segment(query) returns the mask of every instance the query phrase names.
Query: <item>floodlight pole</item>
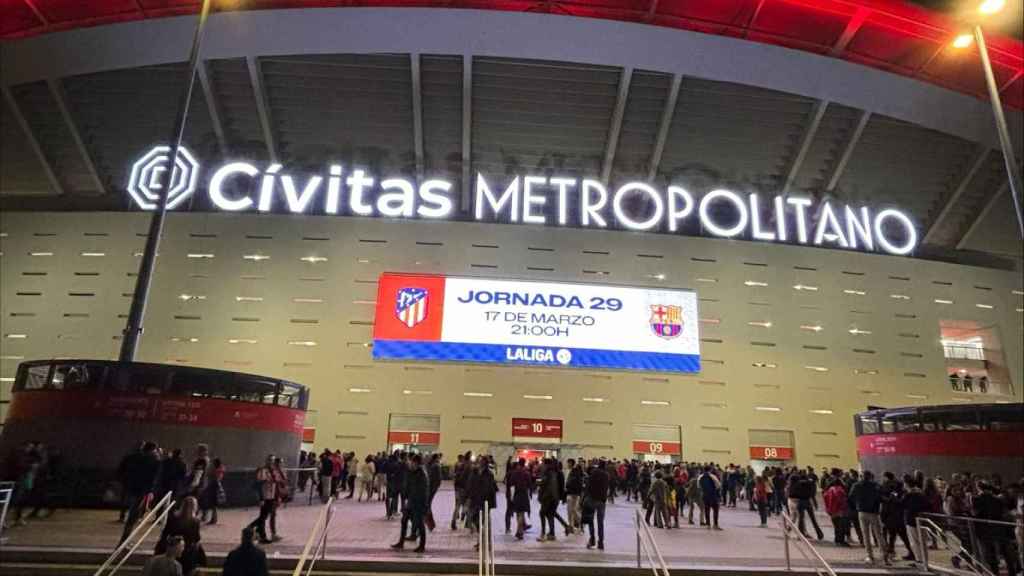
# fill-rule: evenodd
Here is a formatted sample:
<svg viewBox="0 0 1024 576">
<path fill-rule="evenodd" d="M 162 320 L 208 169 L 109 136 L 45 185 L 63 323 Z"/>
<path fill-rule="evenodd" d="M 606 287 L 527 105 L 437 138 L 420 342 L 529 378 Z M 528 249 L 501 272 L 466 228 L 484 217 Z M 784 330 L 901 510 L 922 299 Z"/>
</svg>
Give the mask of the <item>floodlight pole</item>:
<svg viewBox="0 0 1024 576">
<path fill-rule="evenodd" d="M 1006 169 L 1018 227 L 1019 237 L 1024 241 L 1024 222 L 1022 215 L 1020 200 L 1022 188 L 1020 168 L 1018 167 L 1005 117 L 985 41 L 981 25 L 976 23 L 973 31 L 980 55 L 985 75 L 986 82 Z"/>
<path fill-rule="evenodd" d="M 122 362 L 134 361 L 140 338 L 143 331 L 143 322 L 157 254 L 162 234 L 167 205 L 167 193 L 171 186 L 193 90 L 205 24 L 210 10 L 211 0 L 203 0 L 201 9 L 193 37 L 186 81 L 179 99 L 176 118 L 169 142 L 170 146 L 167 167 L 160 175 L 156 206 L 152 215 L 143 255 L 140 263 L 128 318 L 123 334 L 119 357 Z"/>
</svg>

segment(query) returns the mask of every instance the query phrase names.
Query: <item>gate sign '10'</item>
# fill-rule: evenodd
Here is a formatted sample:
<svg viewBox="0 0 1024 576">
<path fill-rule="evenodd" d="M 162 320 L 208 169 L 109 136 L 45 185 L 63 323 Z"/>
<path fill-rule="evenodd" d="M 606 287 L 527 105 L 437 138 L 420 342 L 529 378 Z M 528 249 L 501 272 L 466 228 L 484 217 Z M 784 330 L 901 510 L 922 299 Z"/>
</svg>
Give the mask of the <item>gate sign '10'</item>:
<svg viewBox="0 0 1024 576">
<path fill-rule="evenodd" d="M 378 359 L 451 361 L 683 372 L 699 372 L 700 363 L 696 293 L 690 291 L 612 286 L 385 273 L 379 279 L 374 330 L 373 358 Z"/>
</svg>

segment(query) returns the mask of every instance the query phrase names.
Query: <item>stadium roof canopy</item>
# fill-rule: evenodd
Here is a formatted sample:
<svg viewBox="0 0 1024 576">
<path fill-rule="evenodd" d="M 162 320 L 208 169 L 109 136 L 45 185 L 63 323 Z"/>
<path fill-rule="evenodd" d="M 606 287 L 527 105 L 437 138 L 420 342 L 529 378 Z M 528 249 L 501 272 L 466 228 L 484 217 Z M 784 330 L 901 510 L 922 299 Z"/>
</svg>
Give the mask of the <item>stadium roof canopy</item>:
<svg viewBox="0 0 1024 576">
<path fill-rule="evenodd" d="M 321 168 L 328 159 L 369 165 L 379 173 L 439 174 L 459 183 L 474 170 L 503 174 L 525 170 L 602 176 L 614 183 L 636 178 L 686 183 L 698 190 L 722 184 L 770 193 L 796 193 L 904 208 L 918 221 L 927 250 L 948 254 L 973 251 L 1019 257 L 1021 253 L 977 50 L 951 48 L 951 39 L 970 27 L 966 15 L 881 0 L 730 0 L 719 2 L 648 0 L 536 1 L 499 0 L 215 2 L 185 142 L 198 156 L 211 160 L 240 157 Z M 128 209 L 124 186 L 132 160 L 169 133 L 198 2 L 167 0 L 6 0 L 1 24 L 4 101 L 0 158 L 0 206 L 6 209 Z M 1024 52 L 1019 35 L 1020 2 L 1012 2 L 1002 23 L 993 23 L 989 43 L 995 74 L 1021 154 L 1021 108 L 1024 104 Z"/>
</svg>

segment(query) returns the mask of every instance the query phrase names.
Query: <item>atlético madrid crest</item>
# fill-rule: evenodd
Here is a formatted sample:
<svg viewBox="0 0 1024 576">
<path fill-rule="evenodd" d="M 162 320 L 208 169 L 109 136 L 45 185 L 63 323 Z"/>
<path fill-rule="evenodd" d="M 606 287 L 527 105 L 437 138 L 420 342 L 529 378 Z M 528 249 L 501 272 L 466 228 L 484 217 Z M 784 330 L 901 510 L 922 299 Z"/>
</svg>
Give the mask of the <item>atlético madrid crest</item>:
<svg viewBox="0 0 1024 576">
<path fill-rule="evenodd" d="M 654 334 L 662 338 L 671 339 L 680 335 L 684 324 L 681 306 L 655 304 L 657 305 L 650 305 L 651 311 L 650 324 Z"/>
<path fill-rule="evenodd" d="M 396 300 L 396 317 L 409 328 L 413 328 L 425 319 L 427 315 L 428 290 L 424 288 L 411 287 L 409 288 L 400 288 L 397 293 Z"/>
</svg>

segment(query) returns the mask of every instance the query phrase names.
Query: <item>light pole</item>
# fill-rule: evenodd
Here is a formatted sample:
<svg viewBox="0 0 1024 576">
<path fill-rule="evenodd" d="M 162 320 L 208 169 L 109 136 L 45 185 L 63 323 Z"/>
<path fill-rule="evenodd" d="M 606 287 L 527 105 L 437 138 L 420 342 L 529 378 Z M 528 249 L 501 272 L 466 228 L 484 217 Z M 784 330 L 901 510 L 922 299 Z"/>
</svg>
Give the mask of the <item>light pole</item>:
<svg viewBox="0 0 1024 576">
<path fill-rule="evenodd" d="M 981 60 L 999 139 L 1006 170 L 1018 228 L 1019 237 L 1024 241 L 1024 221 L 1021 208 L 1021 195 L 1023 191 L 1020 169 L 1016 162 L 1013 146 L 991 64 L 981 24 L 981 18 L 998 13 L 1005 7 L 1005 0 L 985 0 L 978 5 L 974 18 L 972 34 L 961 34 L 951 44 L 957 48 L 968 48 L 972 42 L 976 42 Z"/>
<path fill-rule="evenodd" d="M 155 210 L 151 218 L 148 234 L 137 277 L 136 284 L 126 325 L 123 334 L 119 357 L 122 362 L 133 362 L 143 330 L 143 322 L 157 253 L 161 238 L 166 211 L 167 193 L 172 185 L 174 170 L 186 122 L 188 110 L 191 99 L 200 52 L 204 28 L 210 10 L 211 0 L 203 0 L 192 43 L 186 81 L 181 93 L 174 125 L 169 141 L 170 149 L 167 168 L 161 172 Z"/>
</svg>

